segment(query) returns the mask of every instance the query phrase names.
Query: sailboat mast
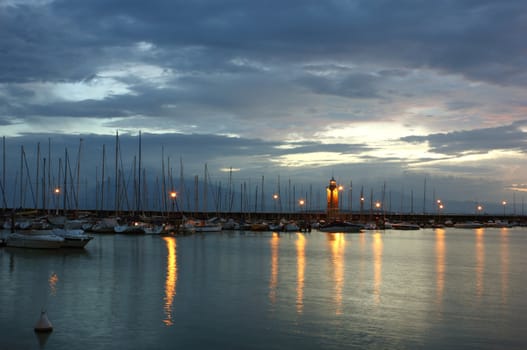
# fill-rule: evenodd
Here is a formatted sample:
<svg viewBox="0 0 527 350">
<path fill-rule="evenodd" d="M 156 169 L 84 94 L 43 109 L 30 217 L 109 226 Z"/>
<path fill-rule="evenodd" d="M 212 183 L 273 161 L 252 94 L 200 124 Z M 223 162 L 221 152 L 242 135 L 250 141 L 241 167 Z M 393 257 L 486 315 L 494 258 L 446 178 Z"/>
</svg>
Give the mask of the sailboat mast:
<svg viewBox="0 0 527 350">
<path fill-rule="evenodd" d="M 182 207 L 185 202 L 186 193 L 185 192 L 184 173 L 182 157 L 180 155 L 180 177 L 179 192 L 180 202 L 182 203 Z M 182 208 L 183 211 L 186 209 Z"/>
<path fill-rule="evenodd" d="M 119 177 L 118 161 L 119 157 L 119 137 L 118 130 L 116 130 L 115 147 L 115 192 L 114 196 L 115 214 L 117 217 L 119 210 L 119 182 L 120 184 Z"/>
<path fill-rule="evenodd" d="M 141 180 L 142 166 L 142 134 L 140 130 L 139 133 L 139 145 L 138 166 L 138 176 L 137 197 L 137 211 L 141 211 L 142 209 L 141 188 L 141 184 L 142 184 Z"/>
<path fill-rule="evenodd" d="M 104 187 L 105 181 L 105 155 L 106 153 L 105 148 L 105 144 L 103 144 L 102 153 L 102 157 L 101 184 L 101 203 L 100 207 L 101 211 L 104 211 L 104 197 L 105 185 Z"/>
<path fill-rule="evenodd" d="M 51 193 L 52 186 L 51 179 L 52 178 L 51 171 L 51 138 L 48 138 L 48 168 L 47 170 L 48 176 L 47 187 L 48 185 L 47 193 Z M 48 215 L 49 213 L 49 197 L 47 202 L 48 210 Z"/>
<path fill-rule="evenodd" d="M 21 149 L 20 168 L 20 200 L 19 205 L 22 209 L 24 204 L 23 199 L 23 187 L 24 189 L 23 182 L 23 166 L 24 152 L 24 148 L 22 144 Z"/>
<path fill-rule="evenodd" d="M 424 181 L 424 185 L 423 200 L 423 214 L 426 214 L 426 185 L 427 179 L 425 175 Z"/>
<path fill-rule="evenodd" d="M 37 143 L 37 147 L 36 172 L 36 193 L 35 206 L 35 210 L 39 209 L 38 208 L 39 198 L 39 185 L 40 165 L 40 142 Z"/>
<path fill-rule="evenodd" d="M 162 145 L 162 185 L 161 183 L 162 189 L 162 193 L 160 194 L 161 198 L 161 210 L 164 212 L 168 211 L 167 210 L 166 195 L 167 191 L 166 184 L 165 163 L 164 156 L 164 145 Z"/>
<path fill-rule="evenodd" d="M 195 175 L 194 180 L 194 216 L 196 216 L 199 210 L 198 202 L 199 202 L 198 183 L 198 175 Z"/>
<path fill-rule="evenodd" d="M 67 148 L 65 148 L 64 167 L 64 181 L 63 192 L 64 190 L 63 197 L 63 211 L 64 215 L 66 215 L 66 211 L 67 205 L 66 207 L 68 191 L 67 190 L 67 181 L 68 157 L 68 153 Z"/>
<path fill-rule="evenodd" d="M 5 196 L 5 190 L 6 170 L 5 166 L 6 162 L 6 147 L 5 136 L 3 136 L 3 149 L 2 168 L 2 192 L 4 207 L 3 206 L 4 212 L 7 210 L 7 202 Z"/>
<path fill-rule="evenodd" d="M 261 208 L 260 208 L 263 213 L 265 210 L 265 202 L 264 185 L 264 175 L 262 175 L 261 184 Z"/>
<path fill-rule="evenodd" d="M 207 163 L 205 163 L 204 170 L 204 181 L 203 200 L 203 205 L 202 210 L 204 213 L 207 212 L 207 203 L 208 182 L 208 176 Z"/>
<path fill-rule="evenodd" d="M 46 196 L 47 198 L 46 191 L 46 159 L 44 156 L 43 161 L 43 166 L 42 185 L 42 208 L 45 213 L 46 210 Z"/>
<path fill-rule="evenodd" d="M 79 146 L 77 160 L 77 170 L 76 189 L 76 210 L 78 216 L 78 214 L 80 197 L 80 171 L 81 157 L 81 153 L 83 141 L 82 137 L 79 142 Z"/>
</svg>

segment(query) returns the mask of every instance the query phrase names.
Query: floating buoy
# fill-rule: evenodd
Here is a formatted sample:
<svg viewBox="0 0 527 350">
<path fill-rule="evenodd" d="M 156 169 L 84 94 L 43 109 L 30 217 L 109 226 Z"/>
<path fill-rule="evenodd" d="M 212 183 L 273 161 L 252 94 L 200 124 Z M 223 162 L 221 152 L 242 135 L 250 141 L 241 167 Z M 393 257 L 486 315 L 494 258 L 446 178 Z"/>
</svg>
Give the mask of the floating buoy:
<svg viewBox="0 0 527 350">
<path fill-rule="evenodd" d="M 34 328 L 35 332 L 50 332 L 53 330 L 53 326 L 49 320 L 45 311 L 42 311 L 39 319 Z"/>
</svg>

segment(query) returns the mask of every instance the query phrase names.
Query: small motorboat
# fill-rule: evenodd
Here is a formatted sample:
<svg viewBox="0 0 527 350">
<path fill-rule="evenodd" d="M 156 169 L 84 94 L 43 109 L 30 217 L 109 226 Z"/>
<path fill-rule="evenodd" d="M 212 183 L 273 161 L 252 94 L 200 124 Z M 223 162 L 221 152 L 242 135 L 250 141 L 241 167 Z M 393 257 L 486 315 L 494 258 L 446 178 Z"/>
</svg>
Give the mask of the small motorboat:
<svg viewBox="0 0 527 350">
<path fill-rule="evenodd" d="M 322 232 L 339 233 L 359 233 L 363 231 L 365 227 L 361 224 L 358 224 L 345 221 L 336 221 L 325 224 L 319 226 L 318 230 Z"/>
<path fill-rule="evenodd" d="M 61 247 L 72 248 L 84 248 L 94 237 L 85 233 L 83 229 L 61 229 L 57 228 L 52 230 L 52 233 L 57 236 L 62 237 L 64 240 Z"/>
<path fill-rule="evenodd" d="M 23 232 L 25 233 L 18 232 L 14 232 L 10 234 L 7 238 L 5 243 L 7 247 L 28 248 L 43 249 L 53 249 L 60 248 L 64 242 L 64 238 L 55 235 L 48 230 L 42 232 L 36 231 Z"/>
<path fill-rule="evenodd" d="M 420 226 L 416 224 L 415 224 L 403 222 L 399 223 L 392 223 L 391 225 L 392 229 L 397 230 L 420 230 Z"/>
</svg>

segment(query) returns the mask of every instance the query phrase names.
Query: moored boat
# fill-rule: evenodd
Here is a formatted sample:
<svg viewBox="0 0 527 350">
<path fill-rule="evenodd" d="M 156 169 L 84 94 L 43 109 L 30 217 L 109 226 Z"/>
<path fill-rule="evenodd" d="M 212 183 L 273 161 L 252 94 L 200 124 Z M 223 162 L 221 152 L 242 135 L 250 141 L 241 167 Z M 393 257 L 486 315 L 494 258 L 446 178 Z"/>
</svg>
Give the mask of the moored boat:
<svg viewBox="0 0 527 350">
<path fill-rule="evenodd" d="M 82 229 L 59 229 L 57 228 L 52 230 L 52 233 L 57 236 L 62 237 L 64 240 L 61 247 L 74 248 L 84 248 L 94 237 L 85 233 Z"/>
<path fill-rule="evenodd" d="M 453 227 L 458 228 L 482 228 L 483 226 L 483 224 L 479 222 L 475 221 L 466 221 L 468 222 L 464 222 L 456 223 L 453 225 Z"/>
<path fill-rule="evenodd" d="M 203 220 L 194 220 L 190 219 L 185 222 L 185 224 L 193 226 L 195 232 L 221 232 L 222 228 L 222 227 L 221 223 L 215 221 L 215 219 Z"/>
<path fill-rule="evenodd" d="M 335 221 L 319 226 L 318 230 L 323 232 L 338 233 L 342 232 L 343 233 L 361 233 L 364 228 L 363 224 L 359 224 L 343 221 Z"/>
<path fill-rule="evenodd" d="M 300 231 L 300 227 L 299 226 L 296 222 L 292 221 L 291 221 L 287 223 L 283 226 L 283 231 L 288 232 L 296 232 Z"/>
<path fill-rule="evenodd" d="M 41 232 L 34 231 L 24 232 L 25 233 L 18 232 L 14 232 L 10 234 L 7 238 L 5 243 L 7 247 L 27 248 L 42 249 L 56 249 L 61 247 L 64 243 L 64 238 L 55 235 L 49 231 Z"/>
<path fill-rule="evenodd" d="M 402 222 L 400 223 L 392 223 L 391 225 L 393 230 L 420 230 L 420 226 L 416 224 Z"/>
</svg>

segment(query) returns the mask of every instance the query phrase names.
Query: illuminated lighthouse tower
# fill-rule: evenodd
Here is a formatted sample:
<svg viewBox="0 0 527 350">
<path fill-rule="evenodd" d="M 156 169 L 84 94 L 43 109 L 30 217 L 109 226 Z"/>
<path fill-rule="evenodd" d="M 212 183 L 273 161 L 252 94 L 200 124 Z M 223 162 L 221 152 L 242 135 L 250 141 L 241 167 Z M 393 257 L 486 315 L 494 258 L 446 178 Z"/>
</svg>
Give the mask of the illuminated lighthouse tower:
<svg viewBox="0 0 527 350">
<path fill-rule="evenodd" d="M 327 197 L 327 219 L 337 219 L 339 212 L 339 197 L 338 188 L 334 177 L 332 177 L 329 183 L 329 186 L 326 187 Z"/>
</svg>

